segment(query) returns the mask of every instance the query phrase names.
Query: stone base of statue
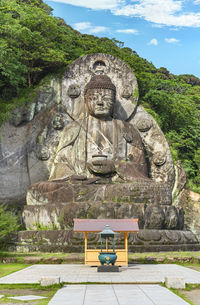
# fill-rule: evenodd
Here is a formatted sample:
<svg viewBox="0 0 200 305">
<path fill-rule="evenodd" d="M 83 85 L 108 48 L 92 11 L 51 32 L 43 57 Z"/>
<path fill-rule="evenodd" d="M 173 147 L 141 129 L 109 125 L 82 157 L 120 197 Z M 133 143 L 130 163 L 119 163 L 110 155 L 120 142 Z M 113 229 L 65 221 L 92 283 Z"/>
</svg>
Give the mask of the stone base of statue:
<svg viewBox="0 0 200 305">
<path fill-rule="evenodd" d="M 105 265 L 101 265 L 103 266 L 98 266 L 97 268 L 97 272 L 119 272 L 119 266 L 115 266 L 114 264 L 114 266 L 110 265 L 109 266 Z"/>
<path fill-rule="evenodd" d="M 98 201 L 90 201 L 84 202 L 74 202 L 40 205 L 30 205 L 24 207 L 23 216 L 24 224 L 28 230 L 37 230 L 38 226 L 51 229 L 51 228 L 58 229 L 66 229 L 73 228 L 73 218 L 90 218 L 95 219 L 100 218 L 104 219 L 109 218 L 115 219 L 132 218 L 138 218 L 139 228 L 144 230 L 144 228 L 161 230 L 165 229 L 172 230 L 179 230 L 183 229 L 184 221 L 184 214 L 182 209 L 171 205 L 148 205 L 144 203 L 122 202 L 118 202 L 108 201 L 104 202 Z"/>
<path fill-rule="evenodd" d="M 10 243 L 9 249 L 12 251 L 25 252 L 56 252 L 79 253 L 84 253 L 84 235 L 81 233 L 74 233 L 73 229 L 59 230 L 55 230 L 50 230 L 39 231 L 35 230 L 17 232 L 13 239 L 9 241 Z M 150 252 L 173 251 L 200 251 L 200 244 L 196 235 L 189 231 L 175 230 L 153 230 L 149 229 L 145 230 L 141 229 L 137 234 L 130 234 L 128 237 L 129 252 Z M 97 234 L 90 234 L 90 238 L 88 238 L 88 247 L 96 249 L 99 244 L 99 239 Z M 124 247 L 124 242 L 123 237 L 119 234 L 116 239 L 116 247 Z"/>
<path fill-rule="evenodd" d="M 120 183 L 99 183 L 102 179 L 96 178 L 87 179 L 81 178 L 85 180 L 73 180 L 68 181 L 62 180 L 38 182 L 30 186 L 27 192 L 27 205 L 41 205 L 58 203 L 64 204 L 70 202 L 100 201 L 105 203 L 106 201 L 121 202 L 144 203 L 148 204 L 171 205 L 172 197 L 170 188 L 167 184 L 157 183 L 149 179 L 138 179 L 132 182 Z"/>
</svg>

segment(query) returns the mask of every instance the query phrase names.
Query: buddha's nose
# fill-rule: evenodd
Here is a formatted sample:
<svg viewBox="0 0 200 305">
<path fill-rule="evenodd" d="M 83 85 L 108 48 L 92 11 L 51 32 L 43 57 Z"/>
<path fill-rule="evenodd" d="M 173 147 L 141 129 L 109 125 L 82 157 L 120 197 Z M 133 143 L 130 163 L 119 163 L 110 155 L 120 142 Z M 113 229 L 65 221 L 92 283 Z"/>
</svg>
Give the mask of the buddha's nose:
<svg viewBox="0 0 200 305">
<path fill-rule="evenodd" d="M 103 102 L 101 96 L 99 96 L 97 101 L 97 105 L 103 105 Z"/>
</svg>

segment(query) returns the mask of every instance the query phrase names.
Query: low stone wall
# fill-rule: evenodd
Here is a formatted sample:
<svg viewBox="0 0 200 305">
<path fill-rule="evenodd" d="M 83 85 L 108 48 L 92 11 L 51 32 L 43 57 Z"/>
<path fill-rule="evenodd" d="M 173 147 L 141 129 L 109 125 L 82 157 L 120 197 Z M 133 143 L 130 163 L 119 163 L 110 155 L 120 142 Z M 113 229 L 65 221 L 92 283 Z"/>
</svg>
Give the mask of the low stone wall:
<svg viewBox="0 0 200 305">
<path fill-rule="evenodd" d="M 23 252 L 32 252 L 36 251 L 45 252 L 66 252 L 71 253 L 75 252 L 84 253 L 84 234 L 80 233 L 75 233 L 71 230 L 53 230 L 49 231 L 22 231 L 15 235 L 10 243 L 9 249 L 11 250 Z M 192 232 L 188 231 L 166 230 L 140 230 L 140 232 L 136 234 L 129 234 L 128 240 L 129 250 L 130 252 L 169 251 L 195 251 L 200 250 L 200 245 L 198 239 Z M 100 248 L 99 234 L 89 234 L 88 245 L 89 248 Z M 124 242 L 122 234 L 118 234 L 116 241 L 116 247 L 122 248 Z"/>
</svg>

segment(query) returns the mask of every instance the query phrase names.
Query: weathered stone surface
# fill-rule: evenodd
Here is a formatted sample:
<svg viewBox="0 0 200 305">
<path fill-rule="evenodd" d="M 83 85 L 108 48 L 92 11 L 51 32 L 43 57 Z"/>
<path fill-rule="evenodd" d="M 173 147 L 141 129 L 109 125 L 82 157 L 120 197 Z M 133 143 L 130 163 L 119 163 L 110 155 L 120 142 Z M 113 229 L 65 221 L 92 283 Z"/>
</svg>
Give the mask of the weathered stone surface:
<svg viewBox="0 0 200 305">
<path fill-rule="evenodd" d="M 9 263 L 7 264 L 12 263 L 17 263 L 18 261 L 18 259 L 14 257 L 1 257 L 0 260 L 1 263 L 7 263 L 5 264 Z"/>
<path fill-rule="evenodd" d="M 142 203 L 151 204 L 170 205 L 172 200 L 171 195 L 170 188 L 166 186 L 161 184 L 157 184 L 151 181 L 139 180 L 135 181 L 131 183 L 126 183 L 117 184 L 113 183 L 107 184 L 103 184 L 91 183 L 91 179 L 80 182 L 76 184 L 66 181 L 53 181 L 40 182 L 36 184 L 31 185 L 28 190 L 27 195 L 27 205 L 42 205 L 56 203 L 60 203 L 64 204 L 68 202 L 97 201 L 106 202 L 106 201 L 121 202 Z"/>
<path fill-rule="evenodd" d="M 45 258 L 44 261 L 45 264 L 61 264 L 62 262 L 62 258 L 54 257 L 47 257 L 49 258 Z"/>
<path fill-rule="evenodd" d="M 107 218 L 121 219 L 126 218 L 138 218 L 139 228 L 154 229 L 183 229 L 183 212 L 181 208 L 176 208 L 173 206 L 154 206 L 150 205 L 148 206 L 144 203 L 137 203 L 105 201 L 104 202 L 98 201 L 88 201 L 84 202 L 80 201 L 81 202 L 70 202 L 63 204 L 63 203 L 40 205 L 42 206 L 35 205 L 25 206 L 23 213 L 23 218 L 27 229 L 37 230 L 38 225 L 45 228 L 49 228 L 66 229 L 70 227 L 73 228 L 73 218 L 91 218 L 95 219 L 100 218 L 106 219 Z"/>
<path fill-rule="evenodd" d="M 24 263 L 27 264 L 38 264 L 42 262 L 43 258 L 41 257 L 25 257 L 24 259 Z"/>
<path fill-rule="evenodd" d="M 29 252 L 35 251 L 48 252 L 75 252 L 84 253 L 84 234 L 75 233 L 71 230 L 55 230 L 50 231 L 24 231 L 18 232 L 10 243 L 10 250 Z M 197 238 L 193 233 L 188 231 L 166 230 L 140 230 L 138 234 L 129 234 L 128 238 L 129 252 L 143 252 L 176 251 L 196 251 L 200 250 L 199 242 Z M 98 234 L 88 234 L 88 247 L 92 249 L 99 248 L 99 244 L 100 242 Z M 124 240 L 123 235 L 119 234 L 116 239 L 116 248 L 124 248 Z"/>
<path fill-rule="evenodd" d="M 146 204 L 142 203 L 135 204 L 126 202 L 114 202 L 108 201 L 104 202 L 96 201 L 88 201 L 86 202 L 79 202 L 60 204 L 47 204 L 43 206 L 25 206 L 23 213 L 23 218 L 27 229 L 37 229 L 38 224 L 49 229 L 54 228 L 60 229 L 73 228 L 73 218 L 95 218 L 93 219 L 101 218 L 138 218 L 140 229 L 146 228 L 147 229 L 183 229 L 184 217 L 182 208 L 176 208 L 173 206 L 155 206 L 149 205 L 146 209 Z"/>
<path fill-rule="evenodd" d="M 149 205 L 146 209 L 144 213 L 144 228 L 147 229 L 170 229 L 174 230 L 175 229 L 182 230 L 184 226 L 184 213 L 182 208 L 178 208 L 174 206 L 165 206 L 153 205 Z"/>
<path fill-rule="evenodd" d="M 184 187 L 187 181 L 187 177 L 186 173 L 184 169 L 179 161 L 177 161 L 177 164 L 176 164 L 178 172 L 178 178 L 177 191 L 180 192 Z"/>
<path fill-rule="evenodd" d="M 62 256 L 63 263 L 84 263 L 84 256 L 80 254 L 76 253 L 71 253 L 70 255 L 63 257 Z"/>
<path fill-rule="evenodd" d="M 200 216 L 200 212 L 199 208 L 200 204 L 200 195 L 194 192 L 192 192 L 188 190 L 183 190 L 180 194 L 177 201 L 176 202 L 176 206 L 180 207 L 183 209 L 184 213 L 184 221 L 185 225 L 184 226 L 186 230 L 191 230 L 195 235 L 196 233 L 198 237 L 200 233 L 200 221 L 199 223 Z"/>
<path fill-rule="evenodd" d="M 144 216 L 145 222 L 144 226 L 145 228 L 146 229 L 161 229 L 164 227 L 165 221 L 165 214 L 162 207 L 157 205 L 151 205 L 146 208 Z"/>
<path fill-rule="evenodd" d="M 60 277 L 50 276 L 46 277 L 42 277 L 40 281 L 40 285 L 43 286 L 49 286 L 53 285 L 60 284 Z"/>
<path fill-rule="evenodd" d="M 181 277 L 175 277 L 177 276 L 171 277 L 167 276 L 169 277 L 165 277 L 165 284 L 167 288 L 181 289 L 185 289 L 185 278 Z"/>
<path fill-rule="evenodd" d="M 1 136 L 0 141 L 0 202 L 4 202 L 23 205 L 25 201 L 26 192 L 29 185 L 40 180 L 47 180 L 49 176 L 49 171 L 51 167 L 52 159 L 59 140 L 60 132 L 59 130 L 55 130 L 52 124 L 54 118 L 56 114 L 62 114 L 65 122 L 65 125 L 69 118 L 66 113 L 63 113 L 63 109 L 57 107 L 60 103 L 60 85 L 58 80 L 52 80 L 39 88 L 35 97 L 34 98 L 32 103 L 28 103 L 22 107 L 16 109 L 13 113 L 11 121 L 2 125 L 0 129 Z"/>
<path fill-rule="evenodd" d="M 139 106 L 135 115 L 130 121 L 139 131 L 141 136 L 149 158 L 150 166 L 150 175 L 154 181 L 161 182 L 167 182 L 173 189 L 175 178 L 175 174 L 172 156 L 170 150 L 169 146 L 166 140 L 164 135 L 155 121 L 151 116 L 151 115 L 146 112 L 142 106 Z"/>
</svg>

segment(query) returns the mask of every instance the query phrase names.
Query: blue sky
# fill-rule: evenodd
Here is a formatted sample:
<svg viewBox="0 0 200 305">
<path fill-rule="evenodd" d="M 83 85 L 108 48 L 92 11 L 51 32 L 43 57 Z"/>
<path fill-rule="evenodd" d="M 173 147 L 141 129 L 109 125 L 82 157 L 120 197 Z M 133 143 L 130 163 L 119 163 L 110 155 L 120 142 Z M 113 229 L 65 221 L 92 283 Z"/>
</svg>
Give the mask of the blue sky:
<svg viewBox="0 0 200 305">
<path fill-rule="evenodd" d="M 67 23 L 82 33 L 91 34 L 101 37 L 115 38 L 120 41 L 124 42 L 124 46 L 129 47 L 136 51 L 138 55 L 153 63 L 157 68 L 164 66 L 171 72 L 175 74 L 193 74 L 200 77 L 200 0 L 50 0 L 43 0 L 54 9 L 53 15 L 64 18 Z"/>
</svg>

